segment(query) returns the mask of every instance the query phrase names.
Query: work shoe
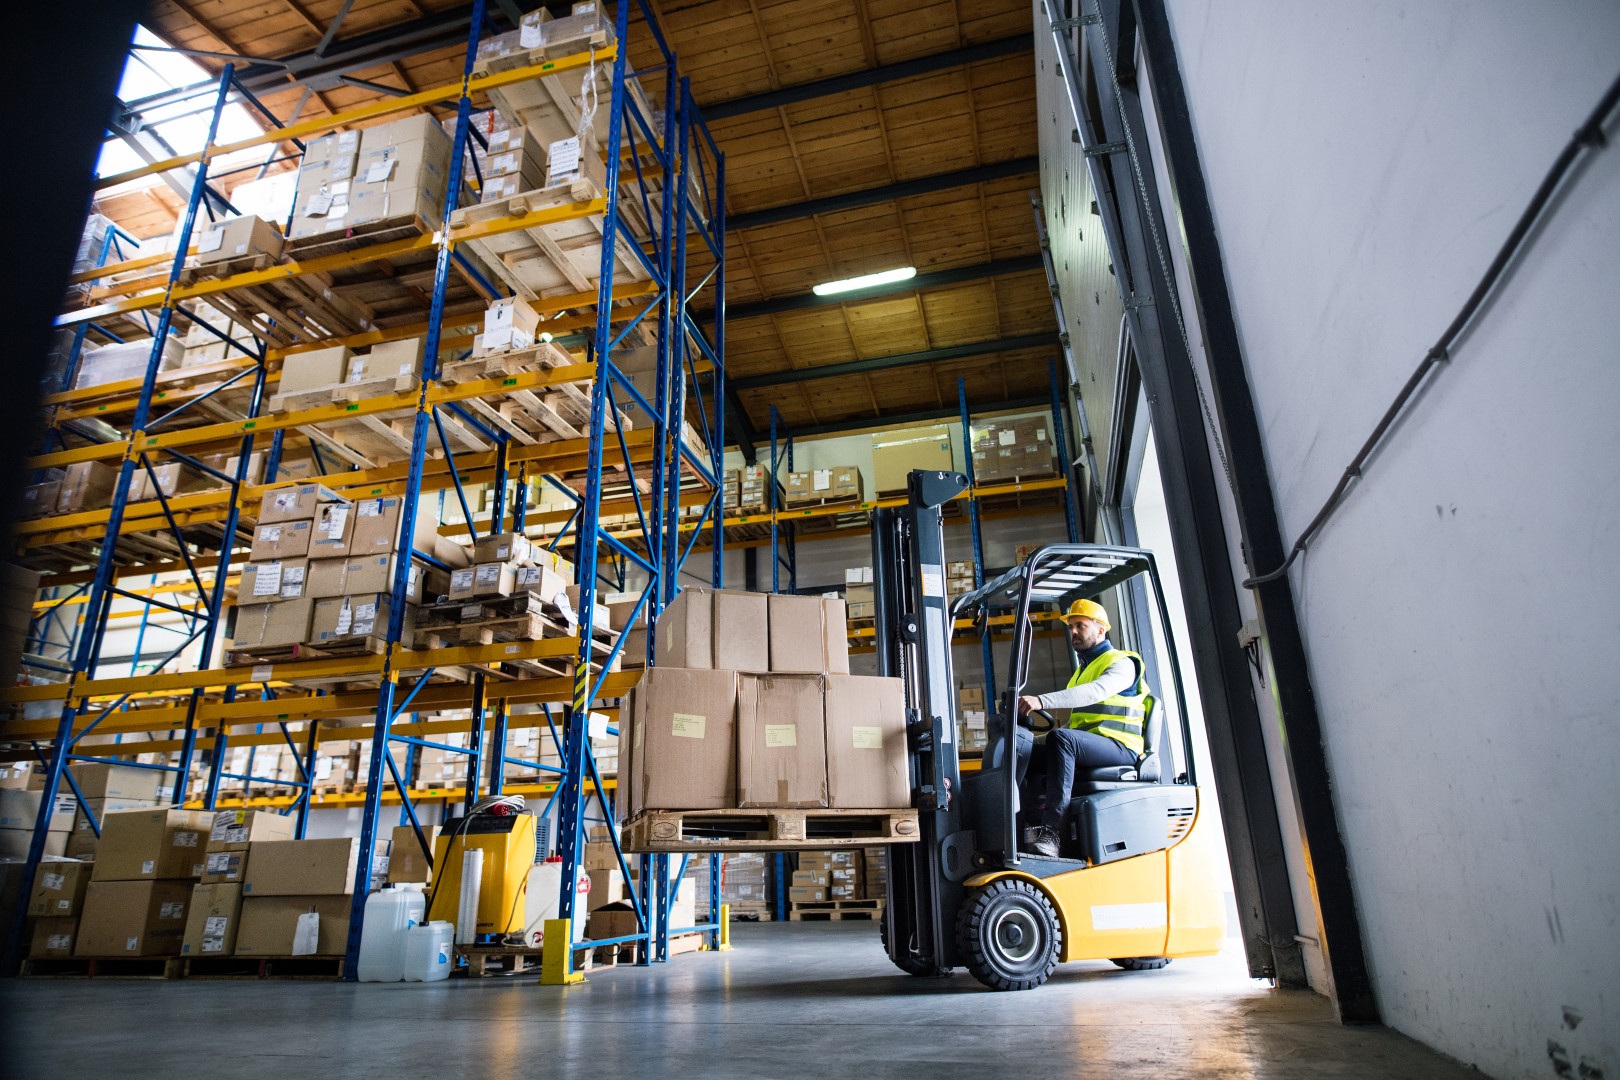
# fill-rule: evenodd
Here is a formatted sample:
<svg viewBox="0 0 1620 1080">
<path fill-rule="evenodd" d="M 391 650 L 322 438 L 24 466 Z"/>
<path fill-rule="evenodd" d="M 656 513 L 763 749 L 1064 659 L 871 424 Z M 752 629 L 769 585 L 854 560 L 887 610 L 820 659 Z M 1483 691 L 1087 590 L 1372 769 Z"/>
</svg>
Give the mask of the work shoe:
<svg viewBox="0 0 1620 1080">
<path fill-rule="evenodd" d="M 1058 832 L 1054 829 L 1045 826 L 1032 830 L 1033 834 L 1028 846 L 1029 853 L 1044 857 L 1057 858 L 1060 854 L 1060 840 Z"/>
</svg>

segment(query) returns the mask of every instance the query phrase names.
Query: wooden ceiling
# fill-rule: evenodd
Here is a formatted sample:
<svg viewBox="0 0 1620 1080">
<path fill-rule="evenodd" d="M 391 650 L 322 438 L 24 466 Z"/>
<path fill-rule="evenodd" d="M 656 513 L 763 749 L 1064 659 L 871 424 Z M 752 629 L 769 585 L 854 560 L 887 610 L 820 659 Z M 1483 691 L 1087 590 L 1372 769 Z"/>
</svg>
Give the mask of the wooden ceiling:
<svg viewBox="0 0 1620 1080">
<path fill-rule="evenodd" d="M 1028 195 L 1037 185 L 1032 172 L 729 231 L 727 308 L 737 314 L 727 324 L 728 374 L 734 380 L 1041 334 L 1052 334 L 1051 344 L 886 368 L 881 371 L 745 389 L 739 394 L 754 431 L 766 429 L 772 403 L 791 427 L 835 426 L 955 407 L 957 375 L 965 376 L 975 409 L 1047 395 L 1047 361 L 1056 347 L 1056 327 L 1043 273 L 1031 260 L 1039 252 Z M 1035 90 L 1030 51 L 1004 51 L 1002 55 L 710 121 L 711 132 L 727 158 L 727 214 L 743 214 L 1033 157 L 1037 152 Z M 697 99 L 704 108 L 1033 32 L 1028 0 L 654 0 L 653 5 Z M 154 0 L 146 25 L 178 47 L 268 58 L 296 56 L 316 47 L 344 0 Z M 805 296 L 818 283 L 906 265 L 959 280 L 794 310 L 750 314 L 750 304 Z M 408 91 L 457 81 L 463 49 L 450 46 L 349 75 Z M 353 0 L 336 38 L 340 42 L 463 6 L 455 0 Z M 261 91 L 260 99 L 285 120 L 303 100 L 302 118 L 344 111 L 381 95 L 361 87 L 339 85 L 305 97 L 301 88 Z M 162 188 L 103 200 L 103 211 L 124 223 L 136 216 L 172 222 L 175 200 Z M 642 33 L 632 37 L 632 65 L 651 68 L 659 54 Z M 968 268 L 1011 261 L 1018 270 L 989 274 L 960 273 Z M 708 270 L 695 244 L 693 279 Z"/>
</svg>

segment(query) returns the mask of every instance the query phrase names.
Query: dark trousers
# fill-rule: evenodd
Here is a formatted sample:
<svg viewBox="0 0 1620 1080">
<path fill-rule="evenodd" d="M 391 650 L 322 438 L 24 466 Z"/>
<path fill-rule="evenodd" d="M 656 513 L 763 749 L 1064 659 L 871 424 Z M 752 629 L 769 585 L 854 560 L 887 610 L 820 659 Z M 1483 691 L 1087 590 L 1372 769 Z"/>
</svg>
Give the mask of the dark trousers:
<svg viewBox="0 0 1620 1080">
<path fill-rule="evenodd" d="M 1101 734 L 1069 728 L 1061 728 L 1048 733 L 1045 742 L 1045 763 L 1047 786 L 1043 825 L 1056 829 L 1060 827 L 1071 800 L 1077 770 L 1117 766 L 1136 766 L 1137 755 L 1119 742 Z"/>
</svg>

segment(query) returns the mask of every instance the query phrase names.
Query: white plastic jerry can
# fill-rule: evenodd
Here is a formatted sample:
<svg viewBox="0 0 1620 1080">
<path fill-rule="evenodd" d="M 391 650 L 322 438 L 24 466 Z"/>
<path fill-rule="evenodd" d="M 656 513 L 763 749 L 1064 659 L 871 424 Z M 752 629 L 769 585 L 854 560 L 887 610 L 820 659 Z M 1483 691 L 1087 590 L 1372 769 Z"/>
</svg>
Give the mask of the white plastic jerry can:
<svg viewBox="0 0 1620 1080">
<path fill-rule="evenodd" d="M 429 982 L 447 979 L 452 972 L 455 925 L 446 921 L 433 921 L 411 927 L 405 936 L 404 979 L 409 982 Z"/>
<path fill-rule="evenodd" d="M 390 885 L 368 897 L 365 907 L 360 950 L 357 965 L 358 980 L 365 982 L 386 982 L 399 981 L 404 978 L 406 938 L 407 931 L 421 922 L 425 911 L 425 897 L 419 885 Z"/>
<path fill-rule="evenodd" d="M 562 879 L 562 860 L 555 856 L 531 867 L 528 883 L 525 913 L 525 942 L 532 947 L 542 946 L 546 920 L 558 918 Z M 590 878 L 582 867 L 574 884 L 575 899 L 572 931 L 575 942 L 584 940 Z"/>
</svg>

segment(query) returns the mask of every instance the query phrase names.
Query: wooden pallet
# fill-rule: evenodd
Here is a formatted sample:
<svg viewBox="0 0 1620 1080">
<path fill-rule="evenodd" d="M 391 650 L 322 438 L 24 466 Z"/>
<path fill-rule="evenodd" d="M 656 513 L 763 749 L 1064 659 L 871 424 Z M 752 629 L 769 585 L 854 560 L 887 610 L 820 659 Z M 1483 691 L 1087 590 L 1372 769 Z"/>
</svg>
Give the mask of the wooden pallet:
<svg viewBox="0 0 1620 1080">
<path fill-rule="evenodd" d="M 331 404 L 346 404 L 385 395 L 415 390 L 420 385 L 416 376 L 407 374 L 372 378 L 353 382 L 342 382 L 272 395 L 268 400 L 266 408 L 269 413 L 295 412 Z"/>
<path fill-rule="evenodd" d="M 560 609 L 544 601 L 537 593 L 523 592 L 508 596 L 461 600 L 419 607 L 415 623 L 419 630 L 518 618 L 530 615 L 540 615 L 560 620 Z"/>
<path fill-rule="evenodd" d="M 438 228 L 437 224 L 427 222 L 413 211 L 412 213 L 314 236 L 287 240 L 288 255 L 297 262 L 434 233 Z"/>
<path fill-rule="evenodd" d="M 504 377 L 522 373 L 575 365 L 580 362 L 554 342 L 541 342 L 526 348 L 485 354 L 443 365 L 439 373 L 439 381 L 447 385 Z"/>
<path fill-rule="evenodd" d="M 265 253 L 257 253 L 188 267 L 182 270 L 179 280 L 180 285 L 190 285 L 202 280 L 229 278 L 241 274 L 260 271 L 279 264 L 282 260 L 282 256 Z"/>
<path fill-rule="evenodd" d="M 908 809 L 863 810 L 853 809 L 760 809 L 681 811 L 647 809 L 626 824 L 624 851 L 643 853 L 737 851 L 762 851 L 884 845 L 917 841 L 920 836 L 917 810 Z"/>
<path fill-rule="evenodd" d="M 343 975 L 344 956 L 233 957 L 215 957 L 192 957 L 181 960 L 184 977 L 202 979 L 262 979 L 273 978 L 332 981 L 341 979 Z"/>
<path fill-rule="evenodd" d="M 223 660 L 225 667 L 254 666 L 320 659 L 337 659 L 379 654 L 386 650 L 386 639 L 379 636 L 370 636 L 366 638 L 326 645 L 317 645 L 305 643 L 268 647 L 245 647 L 226 651 Z"/>
<path fill-rule="evenodd" d="M 154 979 L 172 979 L 180 977 L 182 961 L 176 957 L 157 957 L 65 958 L 31 958 L 23 961 L 20 974 L 25 977 L 88 978 L 100 977 Z"/>
<path fill-rule="evenodd" d="M 883 917 L 885 903 L 884 899 L 862 899 L 820 902 L 792 902 L 789 921 L 828 921 L 861 920 L 874 921 Z"/>
<path fill-rule="evenodd" d="M 540 966 L 543 950 L 539 947 L 531 947 L 505 944 L 463 945 L 454 945 L 454 973 L 463 974 L 472 978 L 481 978 L 537 970 Z"/>
</svg>

